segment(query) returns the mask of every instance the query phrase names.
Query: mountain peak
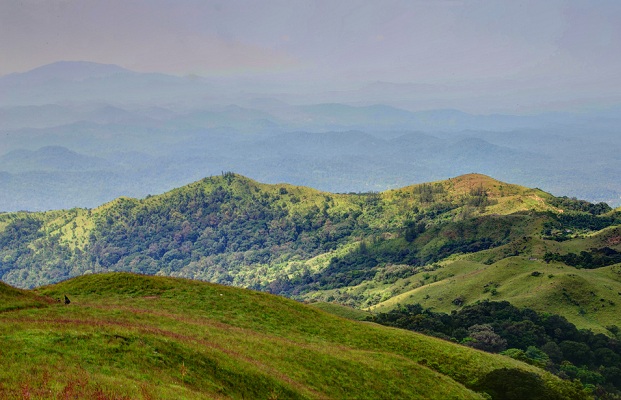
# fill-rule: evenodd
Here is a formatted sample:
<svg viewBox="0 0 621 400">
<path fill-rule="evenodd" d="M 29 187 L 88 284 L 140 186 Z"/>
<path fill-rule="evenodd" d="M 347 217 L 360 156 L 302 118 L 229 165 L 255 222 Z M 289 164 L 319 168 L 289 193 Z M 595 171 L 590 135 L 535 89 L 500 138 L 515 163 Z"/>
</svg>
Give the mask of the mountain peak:
<svg viewBox="0 0 621 400">
<path fill-rule="evenodd" d="M 131 71 L 116 65 L 110 64 L 105 64 L 83 61 L 60 61 L 44 65 L 22 73 L 13 74 L 6 77 L 14 79 L 18 77 L 27 79 L 31 82 L 42 82 L 52 80 L 61 80 L 78 81 L 86 79 L 101 77 L 123 73 L 133 73 Z"/>
<path fill-rule="evenodd" d="M 535 190 L 532 189 L 500 181 L 486 175 L 478 173 L 469 173 L 452 178 L 444 182 L 450 183 L 450 184 L 455 193 L 468 193 L 479 188 L 483 189 L 493 196 L 511 196 L 523 194 L 528 191 Z"/>
<path fill-rule="evenodd" d="M 485 186 L 497 184 L 505 184 L 487 175 L 479 173 L 469 173 L 465 174 L 449 179 L 452 181 L 467 184 L 479 186 Z"/>
</svg>

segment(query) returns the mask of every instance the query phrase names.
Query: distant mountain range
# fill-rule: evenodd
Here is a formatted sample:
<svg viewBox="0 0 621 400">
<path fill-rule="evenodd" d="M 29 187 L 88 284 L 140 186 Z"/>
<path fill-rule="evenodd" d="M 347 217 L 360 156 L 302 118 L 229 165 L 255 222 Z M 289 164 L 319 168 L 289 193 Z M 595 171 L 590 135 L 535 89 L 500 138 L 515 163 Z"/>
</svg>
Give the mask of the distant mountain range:
<svg viewBox="0 0 621 400">
<path fill-rule="evenodd" d="M 108 162 L 104 159 L 82 155 L 60 146 L 45 146 L 34 151 L 21 149 L 11 151 L 0 157 L 0 170 L 15 173 L 29 172 L 45 170 L 46 171 L 63 171 L 67 172 L 72 171 L 104 170 L 113 166 L 113 164 Z"/>
<path fill-rule="evenodd" d="M 561 194 L 621 205 L 621 189 L 616 172 L 621 169 L 621 135 L 617 134 L 621 121 L 619 108 L 585 113 L 552 113 L 525 116 L 503 115 L 474 115 L 455 110 L 410 111 L 384 104 L 361 105 L 362 97 L 348 104 L 329 101 L 345 97 L 326 95 L 322 103 L 303 102 L 289 103 L 287 94 L 261 93 L 249 87 L 242 91 L 237 83 L 204 78 L 137 73 L 117 66 L 80 62 L 61 62 L 0 78 L 0 211 L 31 210 L 95 206 L 120 196 L 142 197 L 181 186 L 205 176 L 230 170 L 267 182 L 290 182 L 336 192 L 379 191 L 413 183 L 441 179 L 475 171 Z M 386 94 L 414 90 L 410 84 L 377 83 L 362 91 L 384 100 Z M 64 148 L 67 157 L 49 153 L 51 148 Z"/>
</svg>

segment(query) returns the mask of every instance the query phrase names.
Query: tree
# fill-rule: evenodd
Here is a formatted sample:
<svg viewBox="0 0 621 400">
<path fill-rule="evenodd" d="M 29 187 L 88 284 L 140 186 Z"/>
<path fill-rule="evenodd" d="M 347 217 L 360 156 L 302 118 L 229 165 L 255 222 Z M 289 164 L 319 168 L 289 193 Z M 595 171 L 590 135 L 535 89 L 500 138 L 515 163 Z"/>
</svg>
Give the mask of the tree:
<svg viewBox="0 0 621 400">
<path fill-rule="evenodd" d="M 507 346 L 507 341 L 497 334 L 494 331 L 492 326 L 488 324 L 472 325 L 468 330 L 469 336 L 471 340 L 467 342 L 468 346 L 482 350 L 496 353 L 505 350 Z"/>
</svg>

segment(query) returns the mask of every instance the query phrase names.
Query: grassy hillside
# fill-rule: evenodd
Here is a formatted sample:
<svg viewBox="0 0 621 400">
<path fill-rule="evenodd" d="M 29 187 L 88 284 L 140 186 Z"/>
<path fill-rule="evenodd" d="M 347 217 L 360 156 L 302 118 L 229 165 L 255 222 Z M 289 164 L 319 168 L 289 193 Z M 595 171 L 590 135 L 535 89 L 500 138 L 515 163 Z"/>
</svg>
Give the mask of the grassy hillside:
<svg viewBox="0 0 621 400">
<path fill-rule="evenodd" d="M 27 304 L 0 313 L 0 339 L 1 345 L 0 398 L 93 398 L 108 399 L 131 398 L 272 398 L 362 398 L 463 399 L 506 398 L 506 380 L 510 378 L 512 395 L 551 399 L 586 398 L 573 384 L 510 358 L 486 353 L 406 331 L 346 320 L 284 298 L 258 292 L 194 281 L 119 273 L 109 273 L 84 276 L 28 292 L 11 290 L 17 305 L 23 296 L 57 298 L 67 295 L 72 304 L 49 302 L 35 309 Z"/>
<path fill-rule="evenodd" d="M 31 292 L 15 288 L 0 282 L 0 312 L 29 308 L 45 307 L 54 300 L 47 297 L 39 296 Z"/>
<path fill-rule="evenodd" d="M 444 312 L 451 312 L 464 306 L 486 300 L 497 301 L 506 300 L 517 306 L 526 307 L 539 311 L 562 315 L 577 326 L 597 332 L 607 332 L 606 326 L 621 325 L 621 264 L 614 262 L 610 265 L 598 268 L 576 267 L 552 260 L 546 261 L 546 254 L 579 254 L 583 252 L 595 253 L 597 249 L 621 250 L 621 228 L 614 226 L 597 231 L 574 232 L 575 238 L 558 240 L 545 239 L 545 235 L 535 232 L 504 245 L 473 253 L 453 257 L 433 266 L 428 266 L 416 274 L 381 286 L 368 281 L 357 287 L 348 289 L 351 296 L 370 293 L 388 298 L 370 306 L 370 310 L 387 311 L 399 304 L 420 304 L 424 307 Z"/>
<path fill-rule="evenodd" d="M 327 312 L 331 314 L 339 316 L 347 319 L 361 321 L 369 320 L 368 319 L 374 315 L 371 312 L 358 309 L 336 303 L 317 302 L 309 303 L 310 307 L 311 306 Z"/>
<path fill-rule="evenodd" d="M 606 332 L 606 326 L 616 325 L 621 327 L 621 265 L 592 270 L 578 269 L 557 263 L 547 263 L 522 257 L 511 257 L 489 265 L 466 260 L 457 260 L 449 262 L 439 270 L 415 275 L 398 282 L 394 286 L 406 288 L 401 293 L 369 308 L 377 312 L 390 310 L 398 304 L 414 304 L 419 303 L 426 308 L 431 308 L 437 311 L 448 312 L 459 309 L 463 306 L 486 300 L 499 301 L 505 300 L 517 306 L 526 307 L 539 311 L 562 315 L 578 326 L 598 332 Z"/>
<path fill-rule="evenodd" d="M 380 193 L 336 194 L 283 184 L 266 185 L 228 172 L 163 194 L 140 199 L 121 198 L 91 210 L 76 209 L 34 213 L 0 213 L 0 276 L 3 281 L 26 289 L 89 273 L 120 271 L 191 278 L 266 291 L 311 302 L 335 302 L 357 308 L 388 309 L 398 302 L 416 302 L 448 312 L 457 298 L 465 305 L 493 297 L 563 315 L 582 327 L 603 331 L 607 325 L 620 323 L 616 307 L 618 286 L 616 266 L 621 259 L 621 214 L 604 204 L 594 204 L 574 199 L 558 198 L 539 190 L 503 183 L 481 174 L 470 174 L 443 181 L 415 185 Z M 532 272 L 540 272 L 539 279 L 529 278 Z"/>
</svg>

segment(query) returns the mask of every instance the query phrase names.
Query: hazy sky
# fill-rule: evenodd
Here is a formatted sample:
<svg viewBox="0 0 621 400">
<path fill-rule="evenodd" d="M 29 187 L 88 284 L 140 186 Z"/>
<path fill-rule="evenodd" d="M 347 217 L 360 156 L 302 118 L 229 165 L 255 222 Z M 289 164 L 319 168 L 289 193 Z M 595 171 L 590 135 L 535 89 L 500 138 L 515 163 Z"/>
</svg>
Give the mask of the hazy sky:
<svg viewBox="0 0 621 400">
<path fill-rule="evenodd" d="M 377 81 L 437 85 L 464 90 L 473 87 L 483 88 L 488 94 L 496 90 L 515 95 L 526 91 L 530 97 L 553 92 L 557 101 L 565 95 L 569 102 L 587 98 L 618 99 L 621 92 L 621 0 L 531 1 L 507 0 L 433 0 L 379 1 L 329 0 L 323 1 L 281 0 L 0 0 L 0 75 L 24 71 L 59 60 L 81 60 L 116 64 L 134 70 L 210 76 L 238 75 L 318 82 L 337 82 L 343 85 Z"/>
</svg>

